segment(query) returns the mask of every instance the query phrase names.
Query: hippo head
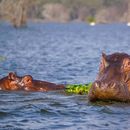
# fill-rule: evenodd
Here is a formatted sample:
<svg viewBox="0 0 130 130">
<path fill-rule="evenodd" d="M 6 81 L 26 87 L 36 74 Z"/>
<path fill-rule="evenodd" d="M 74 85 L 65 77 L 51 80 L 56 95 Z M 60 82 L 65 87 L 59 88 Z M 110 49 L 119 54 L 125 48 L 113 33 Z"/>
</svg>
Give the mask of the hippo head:
<svg viewBox="0 0 130 130">
<path fill-rule="evenodd" d="M 17 76 L 18 75 L 14 72 L 10 72 L 7 77 L 8 77 L 8 80 L 12 81 L 16 81 L 14 82 L 19 83 L 21 80 L 21 78 Z"/>
<path fill-rule="evenodd" d="M 129 55 L 125 53 L 116 53 L 109 55 L 104 54 L 106 53 L 102 53 L 101 61 L 100 63 L 99 72 L 96 80 L 93 84 L 88 95 L 90 101 L 101 100 L 109 100 L 126 101 L 130 101 L 130 55 Z"/>
<path fill-rule="evenodd" d="M 34 86 L 32 85 L 33 83 L 33 77 L 30 75 L 25 75 L 24 77 L 23 75 L 21 82 L 19 83 L 21 87 L 22 85 L 23 88 L 28 87 L 28 88 Z"/>
<path fill-rule="evenodd" d="M 18 90 L 22 87 L 18 84 L 21 82 L 21 77 L 17 76 L 18 75 L 14 72 L 10 72 L 7 77 L 3 78 L 5 79 L 3 80 L 0 80 L 0 84 L 4 84 L 4 86 L 2 89 L 5 90 Z M 3 82 L 4 80 L 4 83 Z"/>
</svg>

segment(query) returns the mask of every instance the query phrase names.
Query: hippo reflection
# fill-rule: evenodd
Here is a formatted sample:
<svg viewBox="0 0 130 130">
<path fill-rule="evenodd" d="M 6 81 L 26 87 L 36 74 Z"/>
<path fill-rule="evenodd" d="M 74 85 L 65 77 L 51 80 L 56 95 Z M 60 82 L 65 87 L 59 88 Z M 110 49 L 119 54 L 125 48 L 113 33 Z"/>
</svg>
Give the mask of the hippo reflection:
<svg viewBox="0 0 130 130">
<path fill-rule="evenodd" d="M 130 101 L 130 55 L 129 55 L 125 53 L 116 53 L 109 55 L 107 55 L 103 53 L 101 59 L 100 67 L 99 68 L 99 72 L 96 80 L 93 84 L 89 92 L 88 96 L 90 100 L 90 101 L 103 100 L 108 100 L 125 101 Z"/>
</svg>

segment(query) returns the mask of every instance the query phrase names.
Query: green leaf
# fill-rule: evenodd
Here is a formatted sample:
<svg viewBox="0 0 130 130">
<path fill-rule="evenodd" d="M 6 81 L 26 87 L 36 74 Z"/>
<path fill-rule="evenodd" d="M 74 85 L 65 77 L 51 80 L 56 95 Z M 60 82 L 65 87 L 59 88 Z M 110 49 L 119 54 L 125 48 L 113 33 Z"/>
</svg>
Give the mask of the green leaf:
<svg viewBox="0 0 130 130">
<path fill-rule="evenodd" d="M 89 84 L 70 84 L 66 85 L 66 91 L 65 89 L 66 93 L 79 94 L 83 95 L 84 94 L 88 94 L 89 91 L 92 85 L 92 83 L 87 83 Z"/>
</svg>

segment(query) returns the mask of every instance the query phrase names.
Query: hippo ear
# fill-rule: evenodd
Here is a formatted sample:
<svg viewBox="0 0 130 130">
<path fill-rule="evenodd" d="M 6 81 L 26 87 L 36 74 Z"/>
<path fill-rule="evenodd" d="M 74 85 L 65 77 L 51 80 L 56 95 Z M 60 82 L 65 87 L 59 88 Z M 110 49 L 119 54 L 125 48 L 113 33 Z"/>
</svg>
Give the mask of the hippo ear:
<svg viewBox="0 0 130 130">
<path fill-rule="evenodd" d="M 8 75 L 8 79 L 11 80 L 15 80 L 16 78 L 16 73 L 14 72 L 10 72 Z"/>
<path fill-rule="evenodd" d="M 105 52 L 102 52 L 102 57 L 106 59 L 107 55 L 106 56 Z"/>
<path fill-rule="evenodd" d="M 102 55 L 100 65 L 100 71 L 102 71 L 109 66 L 109 64 L 107 60 L 107 55 L 104 53 L 102 53 Z"/>
</svg>

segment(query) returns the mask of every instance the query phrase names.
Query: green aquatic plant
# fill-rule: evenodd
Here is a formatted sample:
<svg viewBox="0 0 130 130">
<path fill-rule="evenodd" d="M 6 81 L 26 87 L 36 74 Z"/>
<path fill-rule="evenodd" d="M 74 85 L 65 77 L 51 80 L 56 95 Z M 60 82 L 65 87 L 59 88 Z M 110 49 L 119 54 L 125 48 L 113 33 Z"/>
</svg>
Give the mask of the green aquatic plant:
<svg viewBox="0 0 130 130">
<path fill-rule="evenodd" d="M 82 94 L 80 95 L 88 94 L 89 91 L 92 85 L 92 83 L 87 83 L 89 84 L 68 84 L 66 87 L 66 91 L 65 89 L 66 93 L 77 94 Z"/>
<path fill-rule="evenodd" d="M 2 61 L 6 60 L 6 57 L 2 56 L 0 56 L 0 61 Z"/>
</svg>

